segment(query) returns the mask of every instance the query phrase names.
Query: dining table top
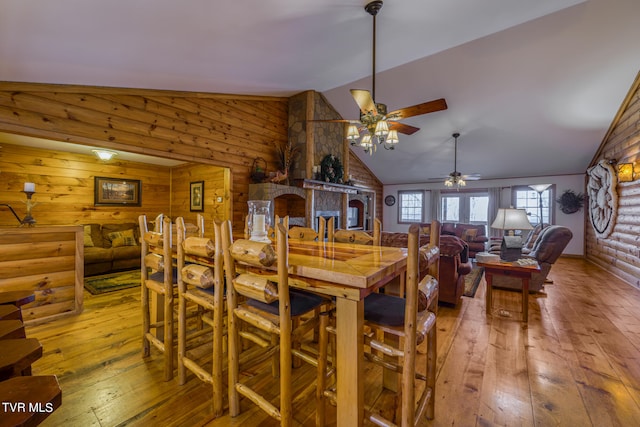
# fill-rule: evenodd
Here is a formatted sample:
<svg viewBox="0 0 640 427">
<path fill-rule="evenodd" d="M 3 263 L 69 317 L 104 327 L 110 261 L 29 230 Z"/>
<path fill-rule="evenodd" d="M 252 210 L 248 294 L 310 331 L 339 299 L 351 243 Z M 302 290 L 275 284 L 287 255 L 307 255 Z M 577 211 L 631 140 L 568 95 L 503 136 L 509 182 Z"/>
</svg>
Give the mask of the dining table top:
<svg viewBox="0 0 640 427">
<path fill-rule="evenodd" d="M 370 293 L 397 277 L 407 269 L 407 248 L 402 248 L 364 245 L 349 243 L 289 240 L 289 283 L 294 287 L 349 299 L 360 300 Z"/>
</svg>

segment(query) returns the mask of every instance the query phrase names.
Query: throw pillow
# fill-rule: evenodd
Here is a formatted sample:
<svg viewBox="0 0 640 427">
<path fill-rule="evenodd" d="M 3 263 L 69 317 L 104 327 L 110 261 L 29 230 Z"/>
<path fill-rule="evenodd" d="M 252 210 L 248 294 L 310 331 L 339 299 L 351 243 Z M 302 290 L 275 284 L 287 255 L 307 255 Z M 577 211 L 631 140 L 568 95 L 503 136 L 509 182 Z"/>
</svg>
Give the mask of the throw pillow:
<svg viewBox="0 0 640 427">
<path fill-rule="evenodd" d="M 115 247 L 128 246 L 137 246 L 136 240 L 134 235 L 134 231 L 131 229 L 128 230 L 118 231 L 107 234 L 110 241 L 111 240 L 112 247 L 117 248 Z"/>
<path fill-rule="evenodd" d="M 471 242 L 476 238 L 478 230 L 476 229 L 466 229 L 461 236 L 463 240 L 467 242 Z"/>
<path fill-rule="evenodd" d="M 91 234 L 91 226 L 89 225 L 84 225 L 84 246 L 87 247 L 94 247 L 94 245 Z"/>
</svg>

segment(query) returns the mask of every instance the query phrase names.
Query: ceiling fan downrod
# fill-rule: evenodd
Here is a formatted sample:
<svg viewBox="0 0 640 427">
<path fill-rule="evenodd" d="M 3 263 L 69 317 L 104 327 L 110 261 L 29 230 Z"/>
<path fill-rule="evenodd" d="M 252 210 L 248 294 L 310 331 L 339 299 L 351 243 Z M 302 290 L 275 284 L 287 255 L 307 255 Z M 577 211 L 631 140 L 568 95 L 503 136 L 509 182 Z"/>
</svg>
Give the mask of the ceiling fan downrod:
<svg viewBox="0 0 640 427">
<path fill-rule="evenodd" d="M 376 98 L 375 94 L 376 82 L 376 20 L 376 15 L 381 9 L 383 5 L 383 0 L 375 0 L 365 5 L 365 11 L 370 14 L 373 18 L 373 35 L 372 39 L 373 43 L 372 68 L 372 97 L 375 104 Z"/>
</svg>

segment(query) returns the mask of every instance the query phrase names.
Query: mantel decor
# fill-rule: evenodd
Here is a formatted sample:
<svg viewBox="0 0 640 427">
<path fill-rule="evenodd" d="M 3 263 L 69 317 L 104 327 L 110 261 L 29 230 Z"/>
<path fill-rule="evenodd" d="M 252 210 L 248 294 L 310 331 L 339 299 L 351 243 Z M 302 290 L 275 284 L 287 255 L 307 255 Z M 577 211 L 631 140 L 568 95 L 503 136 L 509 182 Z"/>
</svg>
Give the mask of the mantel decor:
<svg viewBox="0 0 640 427">
<path fill-rule="evenodd" d="M 320 165 L 321 167 L 321 181 L 340 184 L 344 183 L 343 182 L 343 167 L 340 159 L 330 153 L 329 155 L 325 156 Z"/>
<path fill-rule="evenodd" d="M 563 192 L 563 193 L 556 201 L 560 206 L 561 211 L 566 214 L 572 214 L 577 212 L 583 208 L 584 202 L 584 193 L 576 193 L 572 190 L 568 189 Z"/>
<path fill-rule="evenodd" d="M 94 206 L 141 206 L 141 184 L 140 180 L 136 180 L 117 178 L 99 177 L 95 177 L 94 202 Z"/>
</svg>

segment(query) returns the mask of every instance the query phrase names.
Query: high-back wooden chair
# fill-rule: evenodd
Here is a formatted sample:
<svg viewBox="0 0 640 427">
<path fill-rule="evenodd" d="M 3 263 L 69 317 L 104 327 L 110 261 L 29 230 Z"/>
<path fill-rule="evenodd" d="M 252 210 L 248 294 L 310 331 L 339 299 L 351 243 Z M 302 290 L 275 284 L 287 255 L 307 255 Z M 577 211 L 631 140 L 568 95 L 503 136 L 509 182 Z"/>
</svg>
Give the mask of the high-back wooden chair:
<svg viewBox="0 0 640 427">
<path fill-rule="evenodd" d="M 435 384 L 436 363 L 437 359 L 436 323 L 438 292 L 438 272 L 440 223 L 434 220 L 431 226 L 430 242 L 428 246 L 419 248 L 420 227 L 417 223 L 410 226 L 408 236 L 408 251 L 406 281 L 406 293 L 405 298 L 383 293 L 373 293 L 365 298 L 364 307 L 365 326 L 373 332 L 364 336 L 365 356 L 370 361 L 383 367 L 384 371 L 381 378 L 393 388 L 397 386 L 397 375 L 400 375 L 399 397 L 394 401 L 402 403 L 393 412 L 391 419 L 386 417 L 389 408 L 366 408 L 365 417 L 376 425 L 385 426 L 416 426 L 425 415 L 429 420 L 434 418 Z M 417 346 L 426 341 L 425 365 L 420 370 L 416 363 Z M 427 260 L 429 273 L 419 282 L 419 262 L 421 257 Z M 424 381 L 425 385 L 419 399 L 416 400 L 416 380 Z M 334 390 L 325 390 L 325 395 L 334 401 L 336 397 Z M 323 421 L 318 425 L 325 425 Z"/>
<path fill-rule="evenodd" d="M 408 253 L 405 298 L 380 293 L 372 294 L 365 299 L 364 317 L 366 325 L 373 330 L 381 330 L 384 341 L 372 338 L 365 337 L 365 343 L 371 348 L 383 354 L 382 358 L 374 352 L 366 353 L 368 359 L 383 366 L 393 366 L 401 374 L 400 397 L 401 406 L 396 410 L 396 424 L 404 426 L 415 426 L 425 415 L 429 420 L 434 418 L 435 388 L 435 373 L 437 356 L 436 327 L 438 288 L 437 276 L 438 272 L 440 225 L 438 221 L 433 221 L 431 226 L 430 243 L 427 247 L 419 247 L 420 226 L 416 223 L 410 226 L 408 234 Z M 417 347 L 426 340 L 426 354 L 424 366 L 420 370 L 416 364 Z M 421 257 L 428 261 L 429 273 L 419 282 L 419 266 Z M 375 411 L 367 411 L 368 418 L 373 422 L 391 422 Z M 421 396 L 416 400 L 416 380 L 421 380 L 425 383 Z"/>
<path fill-rule="evenodd" d="M 289 288 L 288 263 L 288 233 L 282 224 L 276 224 L 276 250 L 271 243 L 256 242 L 244 239 L 233 242 L 230 221 L 224 221 L 222 228 L 222 245 L 225 263 L 228 308 L 229 410 L 232 418 L 240 413 L 240 395 L 244 396 L 280 422 L 282 426 L 291 426 L 293 421 L 292 370 L 292 356 L 296 356 L 318 368 L 318 356 L 298 350 L 293 343 L 317 325 L 317 318 L 311 315 L 327 301 L 319 296 Z M 280 402 L 279 406 L 274 405 L 256 389 L 250 387 L 241 381 L 240 359 L 255 363 L 263 362 L 274 355 L 279 356 L 277 360 L 278 369 Z M 253 355 L 241 354 L 240 337 L 254 344 L 254 348 L 247 351 Z M 240 296 L 246 297 L 246 302 L 239 304 Z M 251 328 L 241 328 L 240 323 L 246 324 Z M 308 320 L 300 320 L 303 316 L 310 316 Z M 243 363 L 243 372 L 246 367 Z"/>
<path fill-rule="evenodd" d="M 281 223 L 285 227 L 285 231 L 289 229 L 289 216 L 279 217 L 281 216 L 275 215 L 274 218 L 274 222 L 273 226 L 270 227 L 268 231 L 268 236 L 271 241 L 275 242 L 276 238 L 276 224 L 280 224 Z M 245 236 L 245 238 L 249 238 L 249 236 Z"/>
<path fill-rule="evenodd" d="M 178 308 L 178 383 L 184 385 L 186 381 L 186 370 L 191 371 L 201 380 L 213 386 L 213 416 L 217 417 L 223 414 L 223 386 L 222 375 L 224 363 L 223 352 L 223 343 L 225 335 L 224 318 L 225 307 L 224 300 L 224 285 L 223 262 L 220 234 L 220 224 L 214 222 L 214 240 L 205 237 L 187 236 L 183 217 L 177 217 L 176 221 L 177 235 L 177 276 L 179 303 Z M 188 352 L 187 341 L 193 338 L 199 338 L 198 344 L 202 344 L 204 335 L 211 337 L 212 357 L 203 359 Z M 198 307 L 199 320 L 211 328 L 187 330 L 187 306 L 188 302 Z M 197 227 L 202 231 L 205 225 L 201 224 Z"/>
<path fill-rule="evenodd" d="M 143 357 L 149 356 L 151 344 L 164 354 L 164 377 L 166 382 L 173 378 L 173 365 L 174 343 L 173 326 L 174 296 L 174 287 L 177 283 L 177 277 L 172 260 L 172 240 L 171 223 L 167 216 L 163 218 L 162 232 L 148 231 L 146 215 L 139 215 L 139 223 L 141 238 L 141 298 L 143 337 Z M 152 293 L 163 303 L 161 318 L 152 323 L 152 317 L 151 310 L 153 305 L 151 301 Z"/>
</svg>

